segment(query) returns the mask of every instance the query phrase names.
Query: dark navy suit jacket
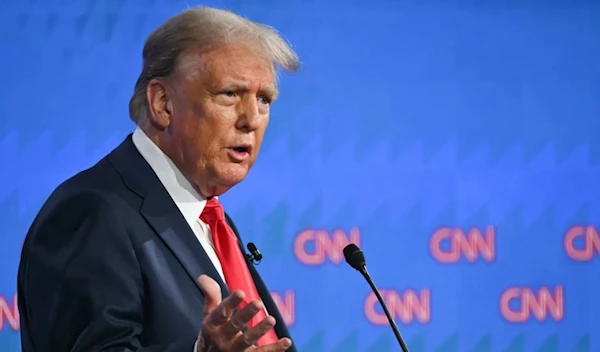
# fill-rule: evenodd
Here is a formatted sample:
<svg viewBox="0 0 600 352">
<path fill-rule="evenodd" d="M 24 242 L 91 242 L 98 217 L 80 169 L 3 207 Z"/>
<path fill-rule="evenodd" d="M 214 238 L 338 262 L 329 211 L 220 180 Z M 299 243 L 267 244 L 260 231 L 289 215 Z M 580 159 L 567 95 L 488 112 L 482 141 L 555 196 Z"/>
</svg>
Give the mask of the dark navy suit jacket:
<svg viewBox="0 0 600 352">
<path fill-rule="evenodd" d="M 130 134 L 123 143 L 93 167 L 78 174 L 59 186 L 48 199 L 35 219 L 25 239 L 18 275 L 18 302 L 21 320 L 22 352 L 91 352 L 95 351 L 192 352 L 202 320 L 204 297 L 196 281 L 201 274 L 207 274 L 218 282 L 225 298 L 229 291 L 177 207 L 148 164 L 134 146 Z M 279 337 L 291 337 L 267 288 L 252 264 L 247 263 L 268 312 L 278 320 L 275 329 Z M 239 233 L 228 216 L 228 220 L 239 239 Z M 294 346 L 287 351 L 297 351 Z"/>
</svg>

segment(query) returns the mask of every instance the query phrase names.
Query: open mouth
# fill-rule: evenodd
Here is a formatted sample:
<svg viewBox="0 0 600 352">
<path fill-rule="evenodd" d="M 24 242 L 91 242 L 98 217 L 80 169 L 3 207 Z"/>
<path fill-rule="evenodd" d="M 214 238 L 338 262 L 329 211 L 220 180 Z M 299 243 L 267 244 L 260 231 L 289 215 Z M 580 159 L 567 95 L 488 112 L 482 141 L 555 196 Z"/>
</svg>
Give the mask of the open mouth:
<svg viewBox="0 0 600 352">
<path fill-rule="evenodd" d="M 240 162 L 249 158 L 252 148 L 250 145 L 240 145 L 228 148 L 230 157 L 236 162 Z"/>
<path fill-rule="evenodd" d="M 239 147 L 234 147 L 232 148 L 235 152 L 240 153 L 249 153 L 250 148 L 245 146 L 237 146 Z"/>
</svg>

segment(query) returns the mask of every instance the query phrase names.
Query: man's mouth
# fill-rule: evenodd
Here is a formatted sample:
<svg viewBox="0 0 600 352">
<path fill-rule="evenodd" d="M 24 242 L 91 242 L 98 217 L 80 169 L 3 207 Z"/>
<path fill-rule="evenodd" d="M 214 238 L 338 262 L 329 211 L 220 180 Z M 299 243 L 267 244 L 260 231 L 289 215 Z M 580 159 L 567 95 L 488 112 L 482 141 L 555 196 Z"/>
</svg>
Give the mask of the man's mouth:
<svg viewBox="0 0 600 352">
<path fill-rule="evenodd" d="M 246 160 L 249 156 L 252 150 L 252 149 L 251 145 L 237 145 L 239 146 L 228 147 L 230 157 L 234 160 L 234 161 L 239 162 Z"/>
<path fill-rule="evenodd" d="M 237 146 L 232 148 L 235 152 L 240 153 L 249 153 L 250 151 L 250 147 L 248 146 Z"/>
</svg>

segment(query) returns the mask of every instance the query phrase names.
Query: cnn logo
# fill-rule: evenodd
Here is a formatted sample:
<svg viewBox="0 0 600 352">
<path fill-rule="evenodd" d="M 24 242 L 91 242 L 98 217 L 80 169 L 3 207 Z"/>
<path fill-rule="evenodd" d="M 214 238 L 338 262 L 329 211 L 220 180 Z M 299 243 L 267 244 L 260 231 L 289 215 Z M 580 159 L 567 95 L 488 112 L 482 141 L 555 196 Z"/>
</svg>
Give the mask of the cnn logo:
<svg viewBox="0 0 600 352">
<path fill-rule="evenodd" d="M 600 236 L 597 228 L 593 226 L 574 226 L 566 232 L 564 240 L 564 247 L 567 254 L 572 260 L 579 261 L 589 261 L 596 257 L 600 257 Z"/>
<path fill-rule="evenodd" d="M 289 328 L 295 324 L 295 308 L 296 304 L 295 293 L 292 291 L 286 291 L 285 293 L 271 292 L 271 295 L 279 310 L 281 314 L 283 321 Z"/>
<path fill-rule="evenodd" d="M 452 227 L 446 227 L 436 230 L 433 234 L 430 240 L 430 251 L 432 255 L 438 262 L 446 264 L 457 263 L 463 258 L 470 262 L 474 262 L 481 258 L 487 262 L 491 262 L 495 260 L 496 252 L 496 233 L 494 227 L 489 226 L 482 230 L 475 228 L 471 228 L 466 231 L 460 228 Z"/>
<path fill-rule="evenodd" d="M 405 324 L 410 324 L 416 321 L 422 324 L 428 324 L 431 318 L 430 299 L 430 289 L 421 289 L 420 291 L 406 290 L 401 293 L 395 290 L 380 290 L 380 293 L 390 312 L 394 320 L 398 319 Z M 370 322 L 375 325 L 388 325 L 388 321 L 385 313 L 380 310 L 380 304 L 375 294 L 371 293 L 367 297 L 364 304 L 365 315 Z"/>
<path fill-rule="evenodd" d="M 546 320 L 548 317 L 552 317 L 555 321 L 561 321 L 564 317 L 564 288 L 561 286 L 557 286 L 552 289 L 546 287 L 542 287 L 538 290 L 534 291 L 533 289 L 526 287 L 512 287 L 503 292 L 500 299 L 500 310 L 503 318 L 512 323 L 525 323 L 532 317 L 541 322 Z"/>
<path fill-rule="evenodd" d="M 7 301 L 6 297 L 0 296 L 0 333 L 4 330 L 6 323 L 8 327 L 14 331 L 18 331 L 20 328 L 20 318 L 18 308 L 17 299 L 17 295 L 12 296 L 12 302 Z"/>
<path fill-rule="evenodd" d="M 335 264 L 340 264 L 344 259 L 343 252 L 343 248 L 349 244 L 353 243 L 360 247 L 360 233 L 358 228 L 354 228 L 347 232 L 340 229 L 330 232 L 323 230 L 316 230 L 310 229 L 300 232 L 296 238 L 294 244 L 294 252 L 297 259 L 303 264 L 313 266 L 323 265 L 327 260 Z"/>
</svg>

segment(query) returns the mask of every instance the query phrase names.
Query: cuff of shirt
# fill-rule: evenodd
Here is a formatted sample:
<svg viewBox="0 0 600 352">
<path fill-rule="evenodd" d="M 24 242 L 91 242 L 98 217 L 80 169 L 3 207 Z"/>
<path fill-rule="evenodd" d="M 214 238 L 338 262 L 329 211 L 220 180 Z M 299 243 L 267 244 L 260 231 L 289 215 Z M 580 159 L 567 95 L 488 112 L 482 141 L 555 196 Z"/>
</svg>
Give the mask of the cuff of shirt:
<svg viewBox="0 0 600 352">
<path fill-rule="evenodd" d="M 191 352 L 197 352 L 197 347 L 198 341 L 196 341 L 194 347 L 193 351 Z"/>
</svg>

